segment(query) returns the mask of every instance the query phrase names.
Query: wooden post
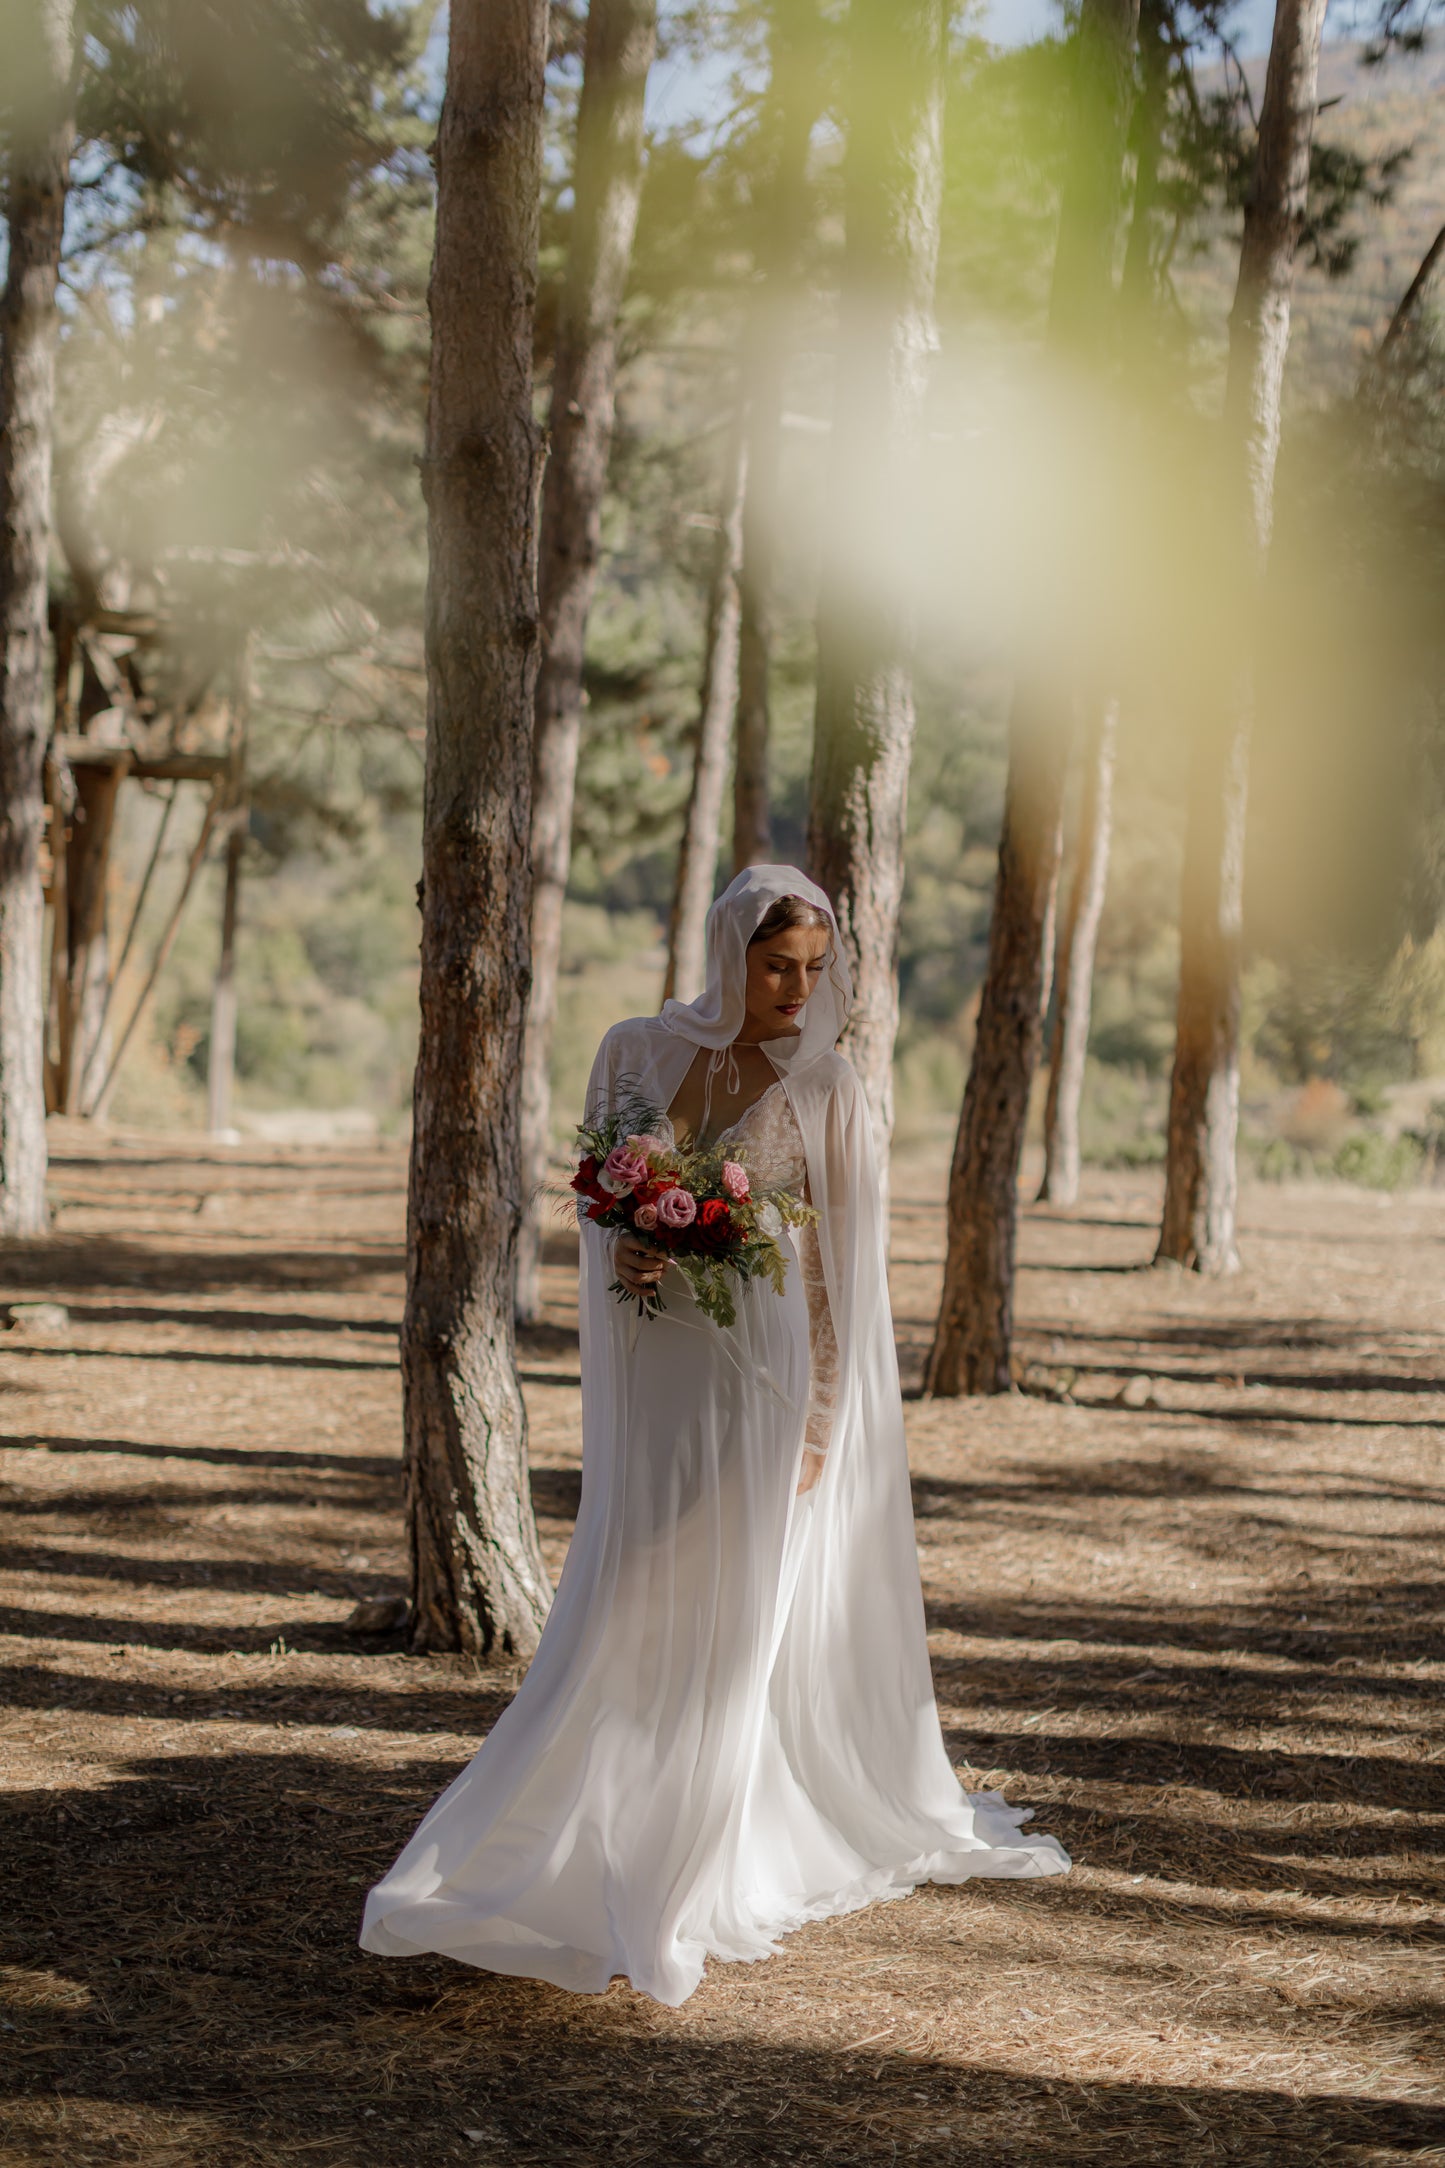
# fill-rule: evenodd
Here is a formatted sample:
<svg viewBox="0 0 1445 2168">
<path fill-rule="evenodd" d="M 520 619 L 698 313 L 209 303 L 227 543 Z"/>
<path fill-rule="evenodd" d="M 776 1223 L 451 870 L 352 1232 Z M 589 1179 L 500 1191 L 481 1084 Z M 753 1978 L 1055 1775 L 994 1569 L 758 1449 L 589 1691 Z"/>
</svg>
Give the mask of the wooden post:
<svg viewBox="0 0 1445 2168">
<path fill-rule="evenodd" d="M 107 1066 L 104 1039 L 109 1006 L 110 964 L 108 932 L 108 908 L 112 847 L 121 785 L 131 763 L 121 751 L 113 758 L 75 768 L 75 797 L 67 849 L 66 975 L 65 1030 L 60 1049 L 60 1072 L 64 1086 L 62 1104 L 67 1115 L 83 1113 L 86 1078 Z"/>
<path fill-rule="evenodd" d="M 214 985 L 207 1067 L 208 1103 L 208 1127 L 212 1137 L 223 1138 L 230 1132 L 235 1060 L 237 1009 L 234 961 L 242 861 L 248 830 L 248 809 L 244 803 L 233 810 L 227 825 L 220 948 Z"/>
<path fill-rule="evenodd" d="M 203 863 L 213 831 L 222 787 L 218 781 L 212 788 L 179 888 L 155 951 L 147 975 L 114 1052 L 92 1096 L 88 1086 L 81 1110 L 102 1121 L 106 1119 L 118 1076 L 135 1031 L 173 947 L 183 912 Z"/>
</svg>

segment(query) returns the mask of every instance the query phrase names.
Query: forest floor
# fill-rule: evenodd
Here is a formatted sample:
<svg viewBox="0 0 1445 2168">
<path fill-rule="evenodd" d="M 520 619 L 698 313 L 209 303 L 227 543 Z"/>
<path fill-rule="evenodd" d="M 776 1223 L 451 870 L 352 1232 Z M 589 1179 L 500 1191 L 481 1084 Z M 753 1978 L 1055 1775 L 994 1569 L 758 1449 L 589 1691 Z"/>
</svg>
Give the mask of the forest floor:
<svg viewBox="0 0 1445 2168">
<path fill-rule="evenodd" d="M 1090 1175 L 1077 1210 L 1026 1212 L 1021 1293 L 1026 1393 L 988 1402 L 908 1403 L 916 1508 L 938 1691 L 954 1761 L 1036 1811 L 1078 1862 L 1068 1879 L 937 1888 L 800 1932 L 766 1965 L 716 1966 L 683 2009 L 667 2011 L 619 1984 L 592 2000 L 435 1961 L 380 1961 L 355 1946 L 362 1896 L 502 1707 L 516 1677 L 347 1639 L 353 1602 L 401 1585 L 398 1375 L 404 1164 L 396 1150 L 217 1150 L 61 1129 L 55 1138 L 55 1237 L 0 1259 L 0 1300 L 65 1304 L 69 1321 L 26 1312 L 0 1336 L 0 1677 L 4 1691 L 0 1909 L 0 2163 L 161 2168 L 373 2168 L 434 2163 L 762 2164 L 1368 2164 L 1445 2158 L 1445 1748 L 1437 1722 L 1445 1667 L 1445 1189 L 1385 1198 L 1341 1188 L 1253 1188 L 1243 1202 L 1245 1273 L 1219 1285 L 1149 1268 L 1159 1193 L 1151 1176 Z M 537 1504 L 552 1569 L 561 1565 L 578 1494 L 579 1398 L 570 1270 L 563 1242 L 548 1269 L 552 1322 L 525 1341 Z M 917 1379 L 939 1277 L 943 1167 L 924 1158 L 898 1169 L 894 1289 L 905 1379 Z"/>
</svg>

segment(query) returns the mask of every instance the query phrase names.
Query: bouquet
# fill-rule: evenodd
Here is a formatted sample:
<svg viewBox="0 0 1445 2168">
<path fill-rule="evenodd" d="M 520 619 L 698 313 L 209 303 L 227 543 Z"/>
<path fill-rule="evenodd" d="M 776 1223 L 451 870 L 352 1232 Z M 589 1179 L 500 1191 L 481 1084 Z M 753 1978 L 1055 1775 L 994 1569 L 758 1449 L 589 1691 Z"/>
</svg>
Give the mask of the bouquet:
<svg viewBox="0 0 1445 2168">
<path fill-rule="evenodd" d="M 780 1240 L 784 1228 L 817 1219 L 815 1210 L 784 1190 L 761 1188 L 747 1167 L 745 1147 L 723 1143 L 703 1148 L 680 1148 L 655 1133 L 663 1118 L 657 1108 L 634 1100 L 592 1125 L 579 1125 L 580 1160 L 571 1181 L 579 1222 L 623 1231 L 659 1249 L 684 1272 L 699 1308 L 718 1325 L 729 1328 L 737 1320 L 732 1282 L 765 1277 L 781 1294 L 788 1262 Z M 655 1316 L 664 1306 L 656 1289 L 638 1296 L 615 1280 L 609 1290 L 621 1301 L 636 1300 L 643 1315 Z"/>
</svg>

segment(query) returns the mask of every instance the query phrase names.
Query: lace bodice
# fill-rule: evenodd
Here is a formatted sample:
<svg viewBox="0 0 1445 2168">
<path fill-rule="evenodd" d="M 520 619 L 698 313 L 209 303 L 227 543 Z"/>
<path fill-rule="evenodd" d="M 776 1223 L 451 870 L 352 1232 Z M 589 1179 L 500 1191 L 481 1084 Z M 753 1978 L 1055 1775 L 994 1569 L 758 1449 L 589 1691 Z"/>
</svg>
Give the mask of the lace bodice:
<svg viewBox="0 0 1445 2168">
<path fill-rule="evenodd" d="M 807 1166 L 803 1139 L 786 1093 L 780 1082 L 769 1087 L 732 1125 L 720 1132 L 716 1142 L 736 1144 L 740 1159 L 764 1186 L 786 1190 L 799 1197 L 807 1197 Z M 811 1452 L 824 1453 L 829 1445 L 836 1406 L 839 1358 L 816 1224 L 807 1224 L 794 1231 L 809 1315 L 810 1335 L 810 1377 L 806 1443 Z"/>
<path fill-rule="evenodd" d="M 782 1083 L 774 1083 L 731 1125 L 718 1134 L 717 1143 L 736 1143 L 748 1167 L 769 1187 L 783 1188 L 801 1197 L 806 1187 L 807 1174 L 804 1144 Z"/>
</svg>

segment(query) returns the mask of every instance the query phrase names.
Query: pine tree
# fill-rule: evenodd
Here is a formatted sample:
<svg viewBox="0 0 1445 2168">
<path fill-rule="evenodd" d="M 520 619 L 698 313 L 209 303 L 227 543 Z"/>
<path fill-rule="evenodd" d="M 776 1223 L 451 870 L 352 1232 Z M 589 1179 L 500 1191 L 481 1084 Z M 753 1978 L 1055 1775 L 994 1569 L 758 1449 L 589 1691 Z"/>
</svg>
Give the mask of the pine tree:
<svg viewBox="0 0 1445 2168">
<path fill-rule="evenodd" d="M 1175 1052 L 1169 1106 L 1165 1196 L 1157 1257 L 1209 1274 L 1227 1274 L 1238 1267 L 1235 1225 L 1240 1046 L 1240 962 L 1248 759 L 1254 658 L 1246 646 L 1233 689 L 1197 731 L 1192 751 L 1181 902 L 1181 954 Z M 1271 533 L 1282 392 L 1297 249 L 1306 211 L 1325 0 L 1278 0 L 1260 118 L 1253 190 L 1248 203 L 1232 314 L 1223 428 L 1226 477 L 1251 587 L 1263 571 Z"/>
<path fill-rule="evenodd" d="M 824 28 L 816 0 L 772 0 L 769 16 L 770 78 L 762 122 L 762 167 L 757 183 L 756 275 L 742 349 L 742 401 L 746 422 L 745 462 L 747 482 L 742 514 L 741 601 L 734 770 L 732 858 L 734 872 L 772 857 L 769 770 L 770 738 L 770 676 L 780 499 L 784 394 L 795 334 L 799 281 L 811 207 L 808 177 L 809 146 L 823 99 Z"/>
<path fill-rule="evenodd" d="M 807 848 L 809 870 L 833 901 L 856 992 L 846 1049 L 865 1086 L 884 1163 L 893 1125 L 892 1058 L 898 1018 L 897 945 L 908 777 L 915 718 L 911 672 L 912 614 L 892 596 L 863 591 L 856 568 L 870 541 L 894 531 L 901 547 L 906 488 L 916 469 L 931 358 L 937 343 L 933 312 L 942 182 L 942 109 L 947 10 L 942 0 L 855 0 L 850 12 L 851 72 L 844 182 L 846 229 L 840 308 L 830 515 L 835 547 L 824 568 L 818 613 L 818 673 Z"/>
<path fill-rule="evenodd" d="M 517 1088 L 528 974 L 531 747 L 538 654 L 535 509 L 542 449 L 531 401 L 547 21 L 547 0 L 453 0 L 444 105 L 437 140 L 437 226 L 430 295 L 433 344 L 425 469 L 430 559 L 426 617 L 428 708 L 423 848 L 421 1014 L 409 1190 L 407 1294 L 401 1339 L 413 1648 L 526 1654 L 536 1645 L 549 1591 L 530 1504 L 525 1419 L 513 1338 L 515 1244 L 522 1206 Z"/>
<path fill-rule="evenodd" d="M 1010 755 L 985 980 L 950 1178 L 944 1290 L 926 1373 L 927 1389 L 940 1395 L 1009 1389 L 1019 1172 L 1032 1083 L 1041 1048 L 1046 931 L 1058 879 L 1064 782 L 1073 713 L 1071 687 L 1021 671 L 1011 720 Z M 1060 216 L 1048 335 L 1055 353 L 1096 362 L 1112 306 L 1112 264 L 1123 190 L 1123 156 L 1131 102 L 1138 0 L 1084 0 L 1076 36 L 1071 152 Z"/>
<path fill-rule="evenodd" d="M 614 416 L 618 321 L 631 257 L 642 179 L 644 97 L 657 36 L 655 0 L 591 0 L 587 15 L 567 266 L 556 333 L 550 413 L 550 445 L 542 506 L 539 577 L 543 648 L 538 680 L 532 820 L 532 974 L 522 1072 L 523 1176 L 527 1201 L 518 1261 L 517 1315 L 527 1321 L 539 1314 L 542 1199 L 551 1125 L 550 1070 L 565 893 L 570 862 L 587 620 L 596 579 L 603 503 Z"/>
<path fill-rule="evenodd" d="M 730 732 L 738 690 L 741 605 L 740 574 L 743 546 L 742 530 L 747 487 L 747 454 L 740 417 L 732 430 L 724 467 L 723 495 L 715 537 L 693 770 L 678 856 L 663 995 L 690 1003 L 702 992 L 705 978 L 706 920 L 715 890 Z"/>
<path fill-rule="evenodd" d="M 47 616 L 58 280 L 74 130 L 74 26 L 71 0 L 28 0 L 11 11 L 12 49 L 6 52 L 8 261 L 0 319 L 0 1232 L 14 1237 L 39 1235 L 47 1225 L 42 963 L 43 909 L 41 845 L 48 816 L 42 769 L 51 716 Z"/>
</svg>

